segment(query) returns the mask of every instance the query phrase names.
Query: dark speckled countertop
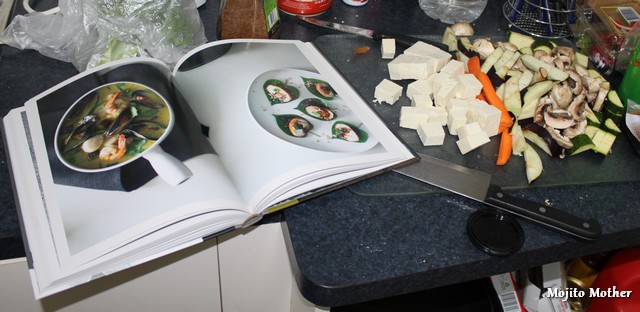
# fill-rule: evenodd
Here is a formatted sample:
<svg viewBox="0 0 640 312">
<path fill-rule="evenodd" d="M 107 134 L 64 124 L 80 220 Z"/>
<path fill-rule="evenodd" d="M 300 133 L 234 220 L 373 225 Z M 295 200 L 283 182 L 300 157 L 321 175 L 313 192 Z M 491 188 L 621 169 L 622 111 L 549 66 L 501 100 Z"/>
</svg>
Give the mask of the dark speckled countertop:
<svg viewBox="0 0 640 312">
<path fill-rule="evenodd" d="M 530 188 L 515 187 L 510 190 L 511 194 L 538 201 L 550 201 L 553 205 L 585 218 L 597 218 L 603 228 L 602 238 L 592 242 L 582 242 L 522 220 L 526 241 L 521 251 L 506 258 L 492 257 L 476 249 L 468 239 L 464 230 L 468 216 L 483 205 L 414 181 L 393 172 L 385 174 L 301 204 L 269 217 L 266 222 L 282 221 L 297 283 L 303 295 L 313 303 L 323 306 L 340 306 L 448 285 L 510 271 L 639 244 L 640 172 L 628 173 L 619 181 L 614 177 L 600 183 L 575 185 L 567 183 Z M 3 46 L 0 63 L 0 115 L 4 116 L 10 109 L 20 106 L 28 99 L 76 73 L 70 64 L 49 59 L 33 51 L 20 51 Z M 441 35 L 447 26 L 427 17 L 419 8 L 416 0 L 372 0 L 364 7 L 348 7 L 338 0 L 334 0 L 334 6 L 320 18 L 371 28 L 382 27 L 390 31 L 416 35 Z M 363 40 L 300 24 L 291 16 L 283 15 L 282 37 L 316 42 L 318 46 L 362 95 L 366 98 L 377 82 L 372 79 L 357 79 L 362 74 L 345 64 L 339 53 L 330 50 L 331 42 L 354 42 L 360 44 Z M 0 182 L 3 186 L 0 191 L 0 259 L 24 256 L 3 145 L 0 145 Z M 474 25 L 478 34 L 490 37 L 504 37 L 508 26 L 502 15 L 502 1 L 489 0 L 488 8 Z M 200 11 L 209 39 L 214 40 L 218 1 L 209 0 Z M 387 122 L 397 117 L 383 106 L 373 106 Z M 36 9 L 46 8 L 54 1 L 38 1 Z"/>
</svg>

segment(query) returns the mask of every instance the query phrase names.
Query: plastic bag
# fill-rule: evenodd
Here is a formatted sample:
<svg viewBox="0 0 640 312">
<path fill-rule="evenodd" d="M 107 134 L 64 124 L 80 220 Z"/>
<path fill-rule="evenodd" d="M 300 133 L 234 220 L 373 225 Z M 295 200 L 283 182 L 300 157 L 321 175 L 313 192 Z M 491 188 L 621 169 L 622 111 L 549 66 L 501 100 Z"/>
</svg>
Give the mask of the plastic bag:
<svg viewBox="0 0 640 312">
<path fill-rule="evenodd" d="M 203 25 L 194 0 L 59 0 L 59 13 L 51 15 L 35 12 L 15 17 L 0 36 L 2 42 L 15 48 L 36 50 L 45 56 L 72 63 L 80 72 L 109 61 L 126 57 L 149 56 L 156 58 L 172 66 L 188 51 L 206 42 Z"/>
</svg>

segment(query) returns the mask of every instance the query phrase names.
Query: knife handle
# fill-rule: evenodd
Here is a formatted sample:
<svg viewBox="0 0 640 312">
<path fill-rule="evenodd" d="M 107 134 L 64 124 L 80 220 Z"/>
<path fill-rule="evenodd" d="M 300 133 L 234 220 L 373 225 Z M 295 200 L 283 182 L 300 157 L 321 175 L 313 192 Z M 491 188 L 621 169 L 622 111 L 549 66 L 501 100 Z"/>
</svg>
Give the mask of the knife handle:
<svg viewBox="0 0 640 312">
<path fill-rule="evenodd" d="M 600 226 L 597 220 L 593 219 L 586 220 L 552 207 L 521 198 L 508 195 L 497 185 L 490 185 L 485 202 L 495 207 L 504 209 L 510 212 L 538 223 L 586 240 L 594 240 L 598 238 L 602 231 Z"/>
<path fill-rule="evenodd" d="M 395 39 L 396 43 L 397 44 L 406 48 L 411 46 L 418 41 L 422 41 L 426 43 L 430 44 L 448 53 L 448 46 L 443 43 L 431 40 L 426 39 L 422 39 L 415 37 L 405 35 L 386 31 L 375 31 L 372 36 L 374 40 L 380 40 L 384 38 L 391 38 Z"/>
</svg>

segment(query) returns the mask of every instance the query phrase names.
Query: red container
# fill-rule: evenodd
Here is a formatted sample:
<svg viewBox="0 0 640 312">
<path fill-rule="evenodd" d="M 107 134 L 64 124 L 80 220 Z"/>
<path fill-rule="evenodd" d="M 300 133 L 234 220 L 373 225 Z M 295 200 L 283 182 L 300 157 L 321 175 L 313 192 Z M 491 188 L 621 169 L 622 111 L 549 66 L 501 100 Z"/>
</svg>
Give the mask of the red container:
<svg viewBox="0 0 640 312">
<path fill-rule="evenodd" d="M 324 12 L 332 6 L 333 0 L 278 0 L 278 6 L 283 12 L 294 15 L 298 15 L 309 16 L 318 15 Z"/>
<path fill-rule="evenodd" d="M 593 291 L 597 290 L 597 294 L 605 296 L 592 296 L 592 300 L 588 312 L 635 312 L 640 311 L 640 247 L 635 247 L 621 250 L 615 253 L 607 262 L 591 287 L 589 295 L 593 295 Z"/>
</svg>

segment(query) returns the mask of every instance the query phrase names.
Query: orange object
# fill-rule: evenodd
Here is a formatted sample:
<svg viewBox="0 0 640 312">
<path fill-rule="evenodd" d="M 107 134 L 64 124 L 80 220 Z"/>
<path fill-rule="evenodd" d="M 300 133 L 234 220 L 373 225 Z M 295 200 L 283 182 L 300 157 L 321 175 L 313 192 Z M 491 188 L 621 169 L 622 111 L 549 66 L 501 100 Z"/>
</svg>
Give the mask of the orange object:
<svg viewBox="0 0 640 312">
<path fill-rule="evenodd" d="M 499 132 L 507 130 L 513 125 L 513 121 L 510 116 L 504 104 L 497 95 L 490 79 L 487 74 L 481 71 L 480 66 L 480 61 L 478 56 L 474 56 L 469 59 L 467 66 L 470 73 L 474 75 L 482 84 L 482 93 L 487 103 L 491 104 L 502 111 Z"/>
<path fill-rule="evenodd" d="M 498 155 L 496 163 L 498 165 L 505 165 L 509 159 L 512 154 L 512 137 L 509 131 L 505 131 L 503 130 L 501 134 L 501 138 L 499 148 Z"/>
<path fill-rule="evenodd" d="M 363 54 L 369 51 L 370 47 L 365 45 L 366 46 L 364 46 L 357 48 L 352 48 L 353 52 L 360 54 Z"/>
</svg>

